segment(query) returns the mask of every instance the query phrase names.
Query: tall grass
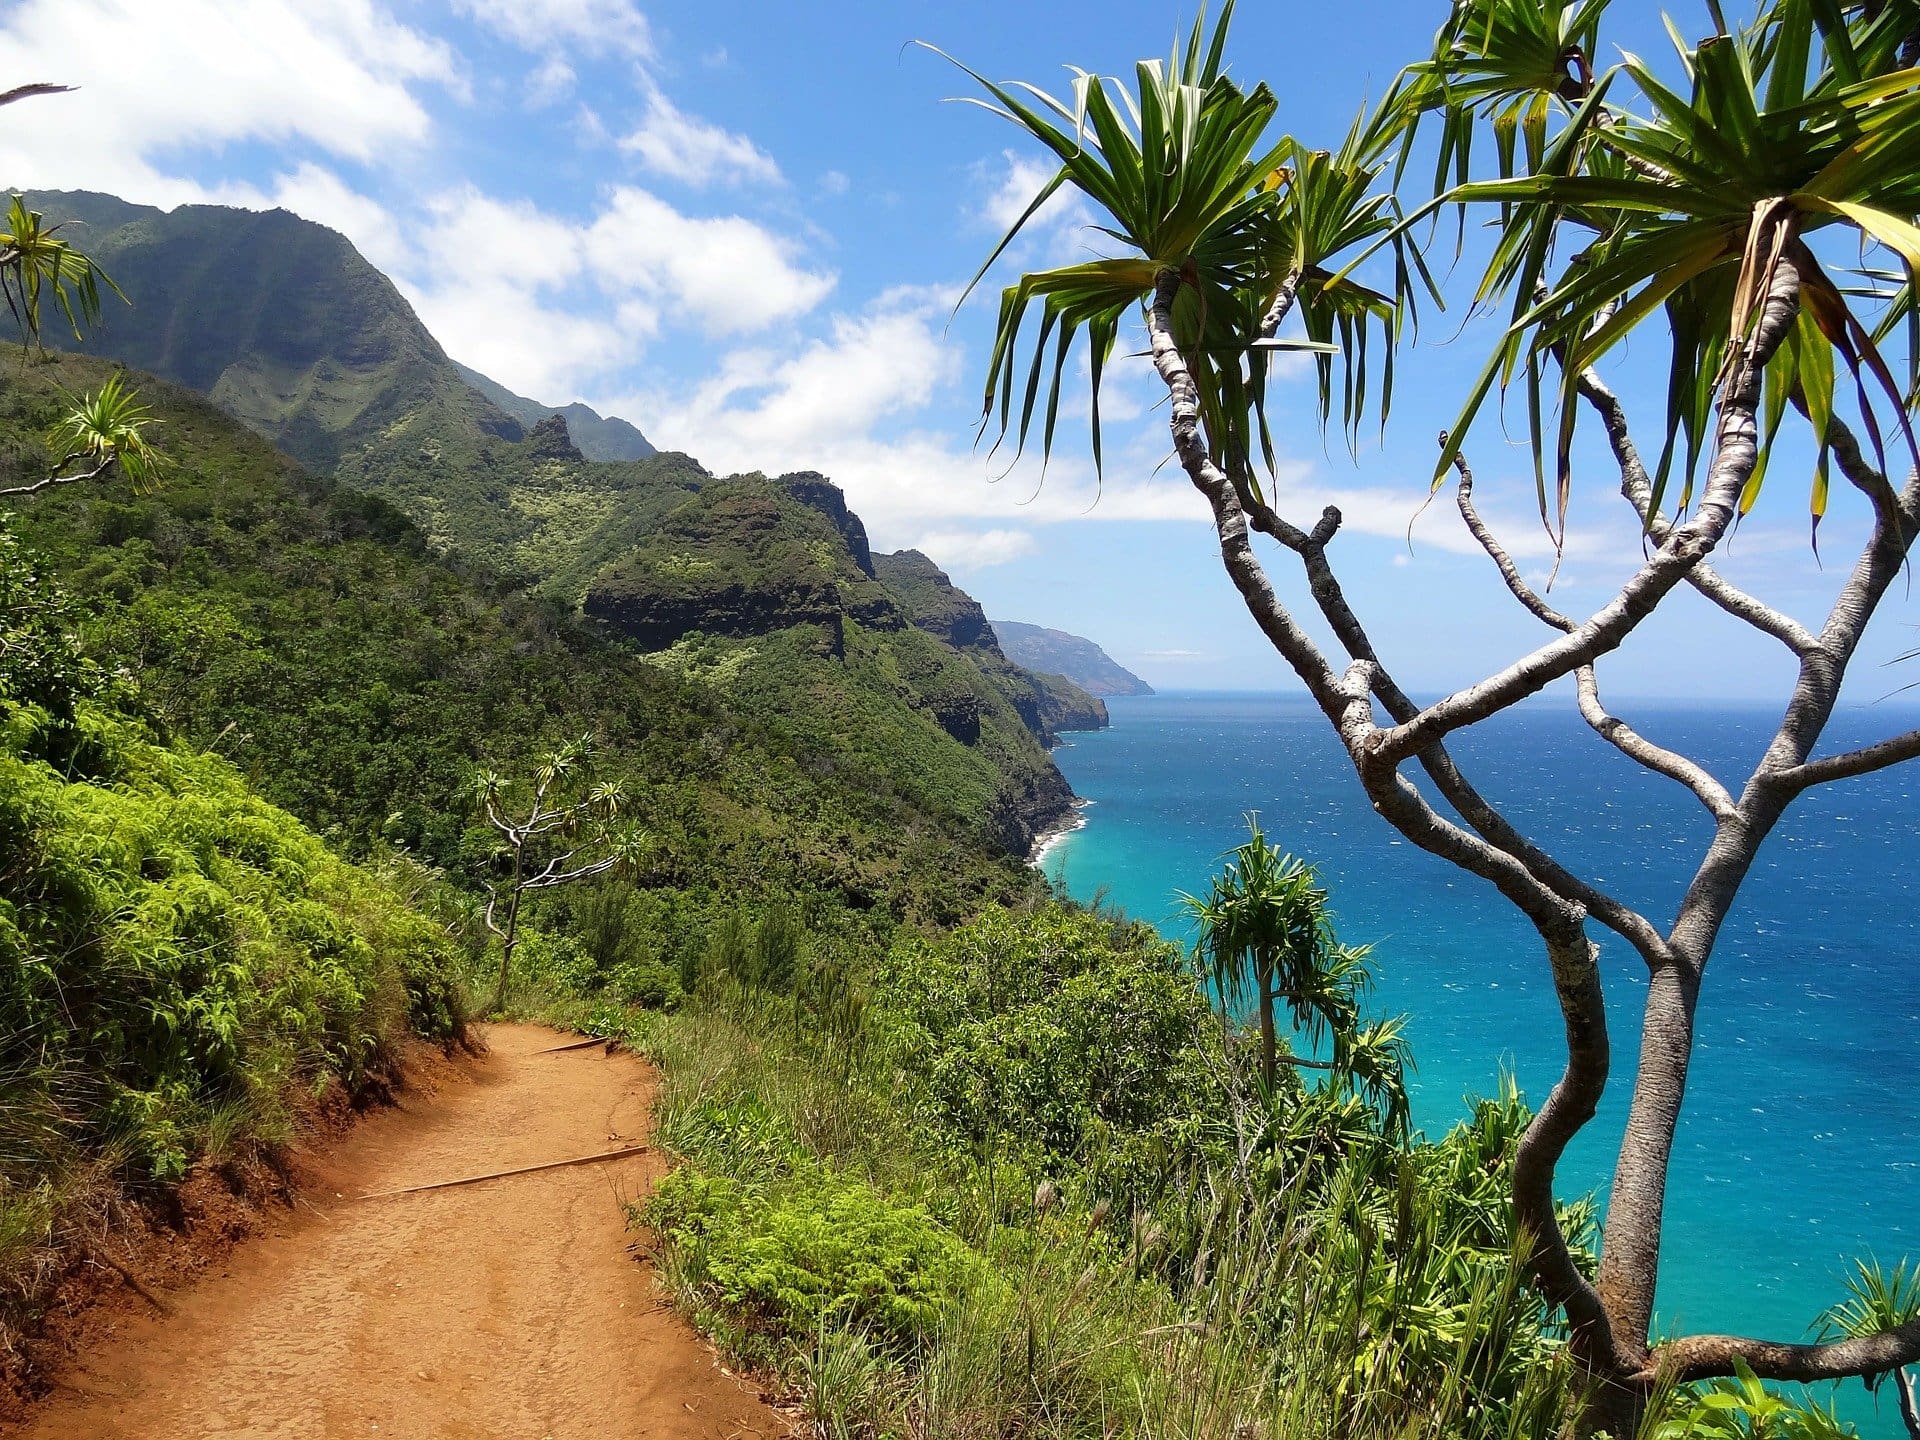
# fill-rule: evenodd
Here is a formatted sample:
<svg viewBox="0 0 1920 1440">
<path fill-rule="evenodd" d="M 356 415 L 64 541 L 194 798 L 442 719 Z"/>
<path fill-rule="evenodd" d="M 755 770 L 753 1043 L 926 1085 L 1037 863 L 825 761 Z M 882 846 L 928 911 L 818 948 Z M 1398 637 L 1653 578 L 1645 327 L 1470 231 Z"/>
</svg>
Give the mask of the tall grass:
<svg viewBox="0 0 1920 1440">
<path fill-rule="evenodd" d="M 1367 1276 L 1388 1263 L 1379 1241 L 1372 1259 L 1356 1253 L 1356 1210 L 1339 1192 L 1296 1185 L 1261 1197 L 1222 1190 L 1219 1175 L 1202 1176 L 1160 1208 L 1119 1221 L 1098 1201 L 1036 1176 L 1016 1159 L 955 1147 L 913 1119 L 912 1078 L 878 1051 L 850 1071 L 824 1063 L 805 1035 L 777 1022 L 781 1005 L 746 990 L 711 992 L 678 1015 L 649 1017 L 642 1040 L 666 1072 L 658 1138 L 700 1171 L 765 1189 L 806 1184 L 812 1163 L 858 1177 L 884 1194 L 922 1203 L 986 1262 L 910 1347 L 892 1346 L 828 1313 L 812 1331 L 769 1338 L 767 1316 L 744 1311 L 708 1281 L 699 1239 L 664 1237 L 659 1247 L 664 1274 L 683 1306 L 735 1353 L 780 1366 L 819 1436 L 874 1437 L 1195 1440 L 1451 1440 L 1465 1436 L 1514 1440 L 1551 1433 L 1565 1407 L 1569 1376 L 1542 1338 L 1510 1264 L 1475 1273 L 1446 1333 L 1437 1335 Z"/>
</svg>

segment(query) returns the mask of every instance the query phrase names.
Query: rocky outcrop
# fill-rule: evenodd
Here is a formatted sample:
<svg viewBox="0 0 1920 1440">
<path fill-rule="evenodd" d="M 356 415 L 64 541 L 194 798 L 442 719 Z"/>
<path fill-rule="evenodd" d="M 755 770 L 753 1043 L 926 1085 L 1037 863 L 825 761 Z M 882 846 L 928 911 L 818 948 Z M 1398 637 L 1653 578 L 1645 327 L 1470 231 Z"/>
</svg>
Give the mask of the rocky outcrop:
<svg viewBox="0 0 1920 1440">
<path fill-rule="evenodd" d="M 527 435 L 525 443 L 531 456 L 538 460 L 553 460 L 569 462 L 582 462 L 585 457 L 572 441 L 568 425 L 564 417 L 554 413 L 538 422 Z"/>
<path fill-rule="evenodd" d="M 869 578 L 876 577 L 875 565 L 864 524 L 847 506 L 843 492 L 830 480 L 816 472 L 795 472 L 781 477 L 776 483 L 794 499 L 826 516 L 844 541 L 855 565 Z"/>
</svg>

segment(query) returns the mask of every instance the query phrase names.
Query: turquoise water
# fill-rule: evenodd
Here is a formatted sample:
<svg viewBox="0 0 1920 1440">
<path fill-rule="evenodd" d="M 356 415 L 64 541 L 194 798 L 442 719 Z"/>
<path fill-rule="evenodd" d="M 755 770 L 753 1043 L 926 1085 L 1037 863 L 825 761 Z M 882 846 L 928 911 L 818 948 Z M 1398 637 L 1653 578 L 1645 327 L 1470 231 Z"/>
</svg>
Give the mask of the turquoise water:
<svg viewBox="0 0 1920 1440">
<path fill-rule="evenodd" d="M 1705 983 L 1696 1062 L 1675 1158 L 1660 1298 L 1663 1320 L 1684 1327 L 1796 1338 L 1837 1294 L 1838 1278 L 1854 1254 L 1920 1255 L 1920 764 L 1809 794 L 1770 840 L 1726 928 Z M 1411 1015 L 1417 1121 L 1436 1134 L 1462 1115 L 1464 1095 L 1492 1091 L 1504 1066 L 1537 1104 L 1564 1063 L 1559 1018 L 1537 938 L 1490 888 L 1406 843 L 1369 809 L 1321 715 L 1293 697 L 1164 695 L 1111 701 L 1112 729 L 1076 737 L 1055 758 L 1088 806 L 1085 825 L 1046 855 L 1043 868 L 1083 901 L 1100 892 L 1183 941 L 1178 892 L 1202 890 L 1221 853 L 1245 837 L 1242 813 L 1258 809 L 1272 841 L 1319 864 L 1345 940 L 1374 944 L 1378 1007 Z M 1593 736 L 1574 712 L 1541 703 L 1460 738 L 1454 749 L 1476 782 L 1534 839 L 1658 921 L 1671 914 L 1710 831 L 1706 814 L 1683 790 L 1636 767 Z M 1609 1175 L 1635 1056 L 1644 967 L 1622 942 L 1599 930 L 1616 1062 L 1608 1102 L 1561 1168 L 1563 1195 L 1600 1185 Z M 1637 707 L 1631 717 L 1644 734 L 1697 755 L 1733 783 L 1760 753 L 1777 719 L 1760 709 Z M 1836 716 L 1828 749 L 1864 743 L 1920 722 L 1920 713 L 1888 703 Z M 1891 1403 L 1880 1418 L 1850 1384 L 1844 1408 L 1870 1434 L 1895 1433 Z"/>
</svg>

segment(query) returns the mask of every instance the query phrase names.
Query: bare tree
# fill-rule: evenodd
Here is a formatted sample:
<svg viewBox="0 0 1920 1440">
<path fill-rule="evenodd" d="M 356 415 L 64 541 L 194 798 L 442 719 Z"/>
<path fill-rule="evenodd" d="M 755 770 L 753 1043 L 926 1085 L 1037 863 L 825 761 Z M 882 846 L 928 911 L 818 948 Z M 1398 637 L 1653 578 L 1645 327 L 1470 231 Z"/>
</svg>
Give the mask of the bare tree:
<svg viewBox="0 0 1920 1440">
<path fill-rule="evenodd" d="M 1060 167 L 1013 231 L 1064 184 L 1096 205 L 1124 255 L 1025 275 L 1005 292 L 987 388 L 987 416 L 1023 439 L 1040 413 L 1050 446 L 1062 375 L 1077 337 L 1091 349 L 1097 461 L 1099 379 L 1124 321 L 1138 313 L 1168 397 L 1174 455 L 1210 514 L 1222 563 L 1246 610 L 1333 727 L 1373 808 L 1411 842 L 1491 884 L 1537 931 L 1563 1016 L 1568 1063 L 1517 1148 L 1512 1197 L 1534 1283 L 1567 1316 L 1572 1349 L 1596 1388 L 1580 1428 L 1630 1435 L 1659 1384 L 1737 1374 L 1800 1382 L 1885 1374 L 1920 1359 L 1920 1320 L 1909 1315 L 1810 1345 L 1717 1334 L 1653 1340 L 1651 1327 L 1672 1149 L 1688 1078 L 1703 977 L 1722 927 L 1762 845 L 1795 800 L 1813 788 L 1920 757 L 1920 730 L 1851 751 L 1816 756 L 1850 662 L 1920 534 L 1920 468 L 1897 488 L 1887 477 L 1875 407 L 1891 408 L 1910 454 L 1912 389 L 1899 387 L 1878 348 L 1915 310 L 1920 178 L 1904 159 L 1920 141 L 1920 85 L 1901 57 L 1920 29 L 1912 0 L 1843 11 L 1792 0 L 1763 5 L 1752 27 L 1716 34 L 1680 55 L 1694 94 L 1678 95 L 1634 57 L 1601 76 L 1589 66 L 1606 0 L 1459 0 L 1434 49 L 1333 152 L 1262 137 L 1278 101 L 1223 74 L 1226 23 L 1137 72 L 1137 87 L 1087 76 L 1067 100 L 979 79 L 1002 114 L 1053 151 Z M 1435 287 L 1392 185 L 1414 136 L 1436 116 L 1441 140 L 1439 205 L 1499 205 L 1493 250 L 1476 301 L 1511 301 L 1511 319 L 1440 454 L 1435 481 L 1455 476 L 1461 520 L 1549 639 L 1496 672 L 1429 705 L 1412 701 L 1348 600 L 1332 559 L 1341 512 L 1290 521 L 1267 497 L 1256 468 L 1274 463 L 1265 399 L 1266 352 L 1301 342 L 1318 356 L 1323 421 L 1335 406 L 1334 355 L 1348 424 L 1384 389 L 1367 343 L 1390 362 L 1414 299 Z M 1477 789 L 1449 748 L 1451 737 L 1567 680 L 1596 734 L 1702 806 L 1715 827 L 1676 913 L 1658 923 L 1547 852 Z M 1737 786 L 1725 786 L 1697 759 L 1651 742 L 1606 708 L 1597 671 L 1682 586 L 1788 650 L 1798 674 L 1767 750 Z M 1543 518 L 1564 536 L 1577 417 L 1597 418 L 1647 550 L 1629 578 L 1590 615 L 1564 615 L 1529 583 L 1476 508 L 1463 434 L 1493 387 L 1513 377 L 1529 390 Z M 1767 445 L 1790 407 L 1806 418 L 1818 453 L 1812 518 L 1824 513 L 1829 464 L 1868 501 L 1872 529 L 1822 623 L 1812 629 L 1726 581 L 1709 557 L 1758 495 Z M 1608 1205 L 1597 1278 L 1582 1273 L 1558 1221 L 1554 1173 L 1570 1141 L 1594 1116 L 1612 1067 L 1594 924 L 1629 944 L 1648 970 L 1639 1066 Z M 1664 454 L 1650 473 L 1598 362 L 1650 315 L 1666 318 L 1674 358 Z M 1879 247 L 1905 270 L 1863 297 L 1828 278 L 1810 238 L 1829 226 L 1845 250 Z M 1339 651 L 1318 645 L 1279 593 L 1256 536 L 1295 572 Z M 1835 372 L 1854 374 L 1874 458 L 1834 409 Z M 1670 463 L 1683 447 L 1705 465 L 1677 509 L 1664 503 Z M 1385 249 L 1397 260 L 1392 295 L 1358 285 L 1354 265 Z M 1472 180 L 1467 145 L 1487 125 L 1498 139 L 1498 177 Z M 1306 342 L 1277 338 L 1290 317 L 1305 325 Z"/>
<path fill-rule="evenodd" d="M 539 762 L 529 780 L 520 786 L 491 770 L 476 775 L 473 786 L 479 813 L 500 837 L 500 855 L 506 873 L 491 883 L 484 913 L 485 927 L 501 941 L 501 958 L 491 1009 L 504 1008 L 513 954 L 519 942 L 522 902 L 528 893 L 586 880 L 631 863 L 645 848 L 646 836 L 638 830 L 613 828 L 626 800 L 618 782 L 592 782 L 587 766 L 592 744 L 584 738 L 563 746 Z"/>
</svg>

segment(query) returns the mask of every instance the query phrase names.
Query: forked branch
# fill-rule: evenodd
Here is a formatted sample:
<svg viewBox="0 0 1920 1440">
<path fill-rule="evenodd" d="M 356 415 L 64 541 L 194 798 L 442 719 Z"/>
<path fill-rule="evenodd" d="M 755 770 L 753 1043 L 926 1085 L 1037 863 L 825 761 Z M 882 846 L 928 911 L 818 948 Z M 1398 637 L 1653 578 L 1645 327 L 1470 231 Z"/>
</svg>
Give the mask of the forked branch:
<svg viewBox="0 0 1920 1440">
<path fill-rule="evenodd" d="M 1576 671 L 1578 706 L 1583 719 L 1602 737 L 1634 761 L 1689 788 L 1717 821 L 1727 819 L 1735 813 L 1735 802 L 1724 786 L 1696 761 L 1646 739 L 1625 722 L 1607 711 L 1600 697 L 1595 666 L 1588 664 Z M 1552 606 L 1524 580 L 1512 558 L 1480 516 L 1473 499 L 1473 475 L 1463 453 L 1456 453 L 1453 464 L 1457 473 L 1456 504 L 1470 532 L 1495 563 L 1509 589 L 1525 608 L 1546 624 L 1569 634 L 1576 624 Z"/>
</svg>

